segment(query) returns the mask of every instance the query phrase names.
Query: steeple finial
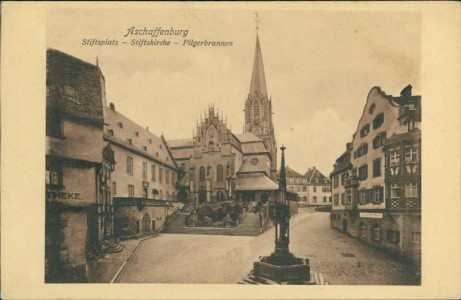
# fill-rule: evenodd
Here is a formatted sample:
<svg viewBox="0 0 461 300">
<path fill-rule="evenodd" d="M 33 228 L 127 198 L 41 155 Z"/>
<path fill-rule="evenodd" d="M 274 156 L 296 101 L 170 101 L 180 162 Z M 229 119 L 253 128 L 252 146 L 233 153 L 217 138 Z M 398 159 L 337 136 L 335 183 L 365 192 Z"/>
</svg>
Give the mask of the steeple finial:
<svg viewBox="0 0 461 300">
<path fill-rule="evenodd" d="M 260 20 L 259 19 L 258 14 L 259 13 L 255 12 L 256 20 L 255 18 L 256 25 L 256 29 L 257 33 L 259 29 L 259 24 Z"/>
</svg>

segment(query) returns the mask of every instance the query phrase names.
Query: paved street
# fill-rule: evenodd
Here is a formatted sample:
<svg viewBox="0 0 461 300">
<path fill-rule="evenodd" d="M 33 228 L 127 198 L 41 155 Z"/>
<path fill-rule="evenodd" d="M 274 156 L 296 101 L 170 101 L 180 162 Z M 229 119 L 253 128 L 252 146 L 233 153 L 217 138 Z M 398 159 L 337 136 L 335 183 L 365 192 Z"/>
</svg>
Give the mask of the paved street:
<svg viewBox="0 0 461 300">
<path fill-rule="evenodd" d="M 273 251 L 274 228 L 257 237 L 198 235 L 166 234 L 142 242 L 138 249 L 118 278 L 116 282 L 131 283 L 235 283 L 251 270 L 253 262 L 263 255 L 268 255 Z M 311 272 L 320 272 L 330 284 L 378 285 L 402 285 L 419 284 L 418 268 L 396 260 L 384 253 L 350 237 L 344 235 L 330 227 L 328 213 L 313 212 L 307 209 L 300 209 L 300 213 L 291 219 L 291 238 L 290 249 L 296 256 L 310 258 Z"/>
</svg>

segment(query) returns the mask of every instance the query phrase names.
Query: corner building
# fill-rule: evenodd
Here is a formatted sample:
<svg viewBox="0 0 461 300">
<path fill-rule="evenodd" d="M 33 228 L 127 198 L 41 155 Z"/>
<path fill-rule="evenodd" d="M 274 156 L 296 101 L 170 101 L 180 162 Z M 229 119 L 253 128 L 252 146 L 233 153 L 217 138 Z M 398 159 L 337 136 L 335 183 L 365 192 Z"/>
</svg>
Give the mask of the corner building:
<svg viewBox="0 0 461 300">
<path fill-rule="evenodd" d="M 99 67 L 53 49 L 47 49 L 46 102 L 46 165 L 45 176 L 46 180 L 45 259 L 45 282 L 86 282 L 88 277 L 86 259 L 87 254 L 98 246 L 99 241 L 112 235 L 112 225 L 110 183 L 111 170 L 114 164 L 109 148 L 105 148 L 103 141 L 105 90 L 105 79 Z"/>
<path fill-rule="evenodd" d="M 346 145 L 346 151 L 337 159 L 331 174 L 333 199 L 331 217 L 332 226 L 371 245 L 405 257 L 420 265 L 421 259 L 421 132 L 420 128 L 421 118 L 421 96 L 412 96 L 410 85 L 402 90 L 400 97 L 394 97 L 383 92 L 378 86 L 370 90 L 357 130 L 353 135 L 352 142 Z"/>
</svg>

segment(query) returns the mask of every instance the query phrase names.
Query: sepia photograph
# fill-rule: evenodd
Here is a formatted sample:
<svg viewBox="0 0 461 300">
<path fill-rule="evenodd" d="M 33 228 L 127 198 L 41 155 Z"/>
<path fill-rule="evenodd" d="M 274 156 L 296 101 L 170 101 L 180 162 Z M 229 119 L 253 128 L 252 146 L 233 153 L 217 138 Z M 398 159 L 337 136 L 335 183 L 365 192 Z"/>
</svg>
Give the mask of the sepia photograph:
<svg viewBox="0 0 461 300">
<path fill-rule="evenodd" d="M 421 119 L 420 70 L 421 18 L 420 13 L 382 12 L 239 11 L 163 10 L 132 11 L 49 10 L 47 14 L 46 93 L 46 282 L 284 284 L 419 285 L 421 273 Z"/>
<path fill-rule="evenodd" d="M 88 4 L 51 5 L 40 12 L 41 36 L 33 55 L 40 68 L 31 67 L 40 91 L 30 114 L 39 116 L 39 121 L 26 125 L 35 127 L 33 172 L 40 175 L 34 202 L 34 227 L 33 266 L 34 282 L 57 295 L 68 287 L 81 291 L 109 285 L 114 293 L 120 289 L 188 286 L 195 291 L 227 287 L 255 291 L 260 286 L 281 286 L 274 298 L 302 298 L 309 289 L 352 288 L 358 297 L 360 289 L 401 287 L 415 292 L 430 283 L 433 256 L 434 248 L 446 248 L 431 237 L 449 234 L 425 222 L 434 222 L 434 204 L 454 197 L 434 197 L 443 186 L 433 191 L 434 164 L 432 147 L 442 145 L 433 141 L 434 95 L 425 85 L 430 78 L 425 67 L 427 20 L 423 10 L 382 7 L 359 9 L 347 6 L 320 9 L 310 3 L 258 5 L 230 4 L 226 6 L 192 3 L 139 3 L 133 6 Z M 4 277 L 5 241 L 16 240 L 17 233 L 2 233 L 2 282 Z M 18 120 L 2 111 L 2 124 L 14 124 Z M 189 296 L 167 292 L 165 298 L 177 299 Z M 136 298 L 135 294 L 120 293 L 115 297 Z M 17 214 L 3 204 L 3 213 Z M 32 40 L 35 28 L 26 26 Z M 289 290 L 299 288 L 300 294 L 290 294 Z M 459 251 L 459 239 L 452 241 Z M 459 184 L 450 192 L 459 193 Z M 213 298 L 227 297 L 221 292 Z M 142 297 L 161 297 L 145 293 Z"/>
</svg>

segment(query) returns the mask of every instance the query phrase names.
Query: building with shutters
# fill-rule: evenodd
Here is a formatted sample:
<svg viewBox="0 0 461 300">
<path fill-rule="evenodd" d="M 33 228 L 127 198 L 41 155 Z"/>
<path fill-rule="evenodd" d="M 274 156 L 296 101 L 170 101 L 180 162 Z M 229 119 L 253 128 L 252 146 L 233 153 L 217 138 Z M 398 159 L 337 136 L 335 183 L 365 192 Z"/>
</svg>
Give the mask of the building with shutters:
<svg viewBox="0 0 461 300">
<path fill-rule="evenodd" d="M 324 207 L 331 207 L 331 184 L 330 179 L 323 175 L 316 167 L 310 168 L 308 170 L 304 175 L 297 172 L 288 166 L 286 168 L 287 190 L 292 192 L 298 194 L 299 206 Z"/>
<path fill-rule="evenodd" d="M 410 85 L 403 89 L 399 97 L 394 97 L 383 92 L 378 86 L 370 90 L 359 124 L 351 142 L 347 144 L 345 152 L 337 159 L 330 177 L 332 181 L 332 195 L 333 199 L 331 217 L 332 226 L 373 246 L 385 249 L 393 253 L 406 257 L 419 264 L 421 259 L 421 96 L 412 96 Z"/>
</svg>

